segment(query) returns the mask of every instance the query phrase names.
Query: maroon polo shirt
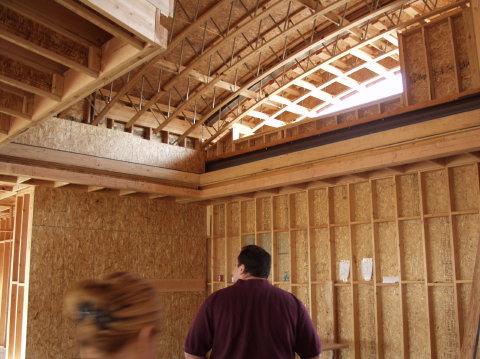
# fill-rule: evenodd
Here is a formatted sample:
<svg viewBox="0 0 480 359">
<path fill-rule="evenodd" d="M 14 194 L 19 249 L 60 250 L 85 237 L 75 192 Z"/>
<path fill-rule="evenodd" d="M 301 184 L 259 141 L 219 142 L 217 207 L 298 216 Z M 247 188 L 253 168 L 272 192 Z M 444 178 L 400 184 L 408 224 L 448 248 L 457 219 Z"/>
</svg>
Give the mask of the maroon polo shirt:
<svg viewBox="0 0 480 359">
<path fill-rule="evenodd" d="M 239 280 L 233 285 L 213 293 L 203 303 L 189 331 L 185 345 L 185 352 L 197 356 L 204 356 L 212 348 L 211 359 L 293 359 L 296 353 L 303 359 L 318 356 L 321 351 L 320 341 L 315 328 L 305 307 L 293 294 L 273 286 L 265 279 L 251 279 L 247 280 Z"/>
</svg>

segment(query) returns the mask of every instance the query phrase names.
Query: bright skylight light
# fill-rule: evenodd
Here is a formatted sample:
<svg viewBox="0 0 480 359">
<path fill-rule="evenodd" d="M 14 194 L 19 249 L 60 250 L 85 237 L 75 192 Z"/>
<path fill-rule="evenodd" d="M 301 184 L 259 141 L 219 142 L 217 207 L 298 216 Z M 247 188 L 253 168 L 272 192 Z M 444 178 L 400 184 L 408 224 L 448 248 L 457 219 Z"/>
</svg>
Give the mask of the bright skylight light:
<svg viewBox="0 0 480 359">
<path fill-rule="evenodd" d="M 378 100 L 404 92 L 403 91 L 402 75 L 399 73 L 393 76 L 368 87 L 363 91 L 356 93 L 353 95 L 349 96 L 344 100 L 338 101 L 340 102 L 327 108 L 321 110 L 314 115 L 308 117 L 315 117 L 324 115 L 360 105 L 366 103 Z"/>
</svg>

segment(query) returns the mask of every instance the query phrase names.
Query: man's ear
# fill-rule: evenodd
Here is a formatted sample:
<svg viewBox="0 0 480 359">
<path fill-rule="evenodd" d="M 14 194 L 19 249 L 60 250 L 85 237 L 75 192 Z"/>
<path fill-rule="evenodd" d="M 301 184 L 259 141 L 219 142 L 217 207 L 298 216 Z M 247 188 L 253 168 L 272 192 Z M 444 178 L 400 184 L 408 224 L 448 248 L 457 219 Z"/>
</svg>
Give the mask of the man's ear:
<svg viewBox="0 0 480 359">
<path fill-rule="evenodd" d="M 239 268 L 239 274 L 244 274 L 246 269 L 244 264 L 240 264 L 238 268 Z"/>
</svg>

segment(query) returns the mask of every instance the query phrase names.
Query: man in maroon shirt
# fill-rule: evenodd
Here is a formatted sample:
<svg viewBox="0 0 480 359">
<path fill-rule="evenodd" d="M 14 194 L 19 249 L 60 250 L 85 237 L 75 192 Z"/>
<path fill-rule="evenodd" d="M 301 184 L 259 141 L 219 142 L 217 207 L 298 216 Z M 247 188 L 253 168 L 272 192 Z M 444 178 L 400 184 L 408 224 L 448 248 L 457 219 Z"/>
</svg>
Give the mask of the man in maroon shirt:
<svg viewBox="0 0 480 359">
<path fill-rule="evenodd" d="M 270 284 L 267 279 L 270 273 L 271 259 L 270 254 L 260 247 L 254 245 L 244 246 L 238 257 L 238 265 L 232 272 L 234 285 L 212 293 L 202 305 L 189 331 L 185 345 L 185 359 L 205 359 L 207 354 L 211 349 L 210 359 L 293 359 L 296 353 L 303 359 L 318 359 L 321 352 L 320 340 L 310 317 L 304 305 L 292 294 Z"/>
</svg>

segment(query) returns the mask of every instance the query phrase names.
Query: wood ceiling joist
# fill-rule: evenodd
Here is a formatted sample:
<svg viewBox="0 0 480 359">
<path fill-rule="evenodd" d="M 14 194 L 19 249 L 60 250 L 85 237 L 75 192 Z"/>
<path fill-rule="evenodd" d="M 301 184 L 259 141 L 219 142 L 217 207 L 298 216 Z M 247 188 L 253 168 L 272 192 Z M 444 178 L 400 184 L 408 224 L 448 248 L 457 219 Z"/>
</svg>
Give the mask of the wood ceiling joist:
<svg viewBox="0 0 480 359">
<path fill-rule="evenodd" d="M 393 25 L 383 32 L 359 43 L 355 46 L 343 52 L 339 55 L 336 55 L 329 60 L 321 64 L 321 65 L 331 63 L 345 56 L 350 50 L 360 48 L 364 46 L 380 39 L 387 35 L 390 35 L 400 29 L 424 20 L 433 15 L 445 12 L 464 5 L 466 1 L 461 1 L 433 11 L 423 16 Z M 267 99 L 261 99 L 251 106 L 244 109 L 243 110 L 242 114 L 236 116 L 233 121 L 226 122 L 214 135 L 204 142 L 203 146 L 207 146 L 220 135 L 230 128 L 233 122 L 237 121 L 246 116 L 249 110 L 254 109 L 262 104 Z M 285 88 L 289 86 L 294 80 L 306 78 L 310 74 L 316 72 L 320 68 L 320 64 L 310 69 L 303 74 L 293 79 L 285 85 L 280 87 L 272 93 L 275 94 L 280 93 Z M 388 10 L 384 9 L 386 15 L 390 11 L 394 11 L 405 4 L 404 2 L 397 2 L 388 5 Z M 368 20 L 379 16 L 384 15 L 382 11 L 376 11 L 367 16 Z M 354 22 L 352 22 L 346 27 L 357 26 L 364 21 L 358 20 Z M 213 110 L 209 113 L 204 115 L 207 119 L 216 112 Z M 229 97 L 225 102 L 229 102 L 233 99 Z M 191 127 L 198 126 L 198 122 L 197 124 Z M 377 16 L 373 16 L 375 13 Z"/>
<path fill-rule="evenodd" d="M 136 35 L 147 43 L 165 48 L 167 47 L 167 42 L 166 29 L 160 25 L 160 11 L 155 5 L 146 0 L 137 0 L 133 2 L 126 0 L 104 1 L 106 0 L 79 0 L 80 2 L 96 11 L 120 26 Z"/>
<path fill-rule="evenodd" d="M 47 80 L 47 86 L 49 86 L 49 89 L 45 89 L 46 85 L 41 87 L 32 85 L 31 83 L 37 84 L 29 78 L 23 79 L 21 81 L 16 78 L 12 78 L 10 74 L 8 76 L 4 74 L 0 74 L 0 83 L 17 88 L 30 93 L 36 95 L 50 99 L 57 102 L 61 100 L 63 94 L 65 77 L 61 75 L 36 72 L 30 71 L 33 70 L 25 66 L 22 66 L 17 62 L 18 67 L 26 69 L 31 77 L 33 72 L 40 78 L 43 78 Z M 30 81 L 28 83 L 23 81 Z"/>
<path fill-rule="evenodd" d="M 4 21 L 0 26 L 0 38 L 58 63 L 80 72 L 85 73 L 93 77 L 97 77 L 99 73 L 100 67 L 101 50 L 97 47 L 93 46 L 88 47 L 84 46 L 78 46 L 76 50 L 79 53 L 85 53 L 86 64 L 82 63 L 84 61 L 82 56 L 73 61 L 72 56 L 66 56 L 52 49 L 45 48 L 41 42 L 40 34 L 47 33 L 51 33 L 51 36 L 55 35 L 62 40 L 65 45 L 72 41 L 72 40 L 47 28 L 42 25 L 25 18 L 13 11 L 3 9 L 5 16 L 10 21 Z M 31 29 L 38 26 L 38 36 L 26 38 Z"/>
<path fill-rule="evenodd" d="M 232 40 L 233 40 L 243 32 L 250 28 L 252 22 L 260 22 L 271 15 L 272 12 L 284 5 L 284 0 L 274 2 L 274 4 L 267 8 L 261 8 L 247 21 L 242 21 L 239 25 L 232 29 L 227 29 L 225 34 L 218 39 L 214 44 L 210 46 L 198 56 L 196 57 L 173 78 L 164 85 L 163 89 L 168 91 L 173 88 L 176 83 L 186 76 L 202 61 L 212 55 L 227 43 Z M 172 113 L 171 117 L 176 116 L 184 109 L 186 109 L 194 103 L 201 94 L 212 89 L 214 85 L 223 79 L 223 74 L 227 71 L 232 70 L 232 66 L 239 67 L 238 62 L 235 65 L 229 66 L 217 73 L 212 81 L 199 86 L 189 97 L 178 106 L 176 111 Z M 170 116 L 154 131 L 157 132 L 163 129 L 170 121 Z M 235 41 L 233 45 L 235 47 Z"/>
<path fill-rule="evenodd" d="M 312 49 L 317 48 L 322 44 L 327 44 L 350 29 L 358 26 L 381 16 L 391 11 L 395 11 L 407 3 L 403 0 L 398 0 L 368 14 L 361 18 L 337 29 L 328 35 L 322 38 L 315 43 L 309 44 L 285 57 L 283 61 L 278 61 L 270 68 L 262 73 L 262 75 L 247 83 L 241 88 L 249 88 L 263 77 L 265 77 L 274 71 L 291 62 L 296 58 L 311 51 Z M 348 2 L 346 1 L 339 1 L 317 12 L 311 16 L 277 36 L 283 38 L 290 33 L 292 29 L 297 30 L 299 24 L 305 25 L 304 22 L 310 23 L 319 18 L 324 14 L 338 8 Z M 179 140 L 188 135 L 188 132 L 203 124 L 201 122 L 213 116 L 221 107 L 235 99 L 237 94 L 235 93 L 225 99 L 206 114 L 204 114 L 204 120 L 198 122 L 188 131 L 181 136 Z M 208 144 L 230 127 L 223 127 L 213 136 L 208 140 Z M 264 98 L 257 102 L 257 104 L 263 103 L 267 100 Z M 248 55 L 247 55 L 238 62 L 242 64 Z M 257 51 L 264 46 L 269 44 L 268 43 L 258 48 Z M 289 86 L 282 86 L 283 89 Z"/>
<path fill-rule="evenodd" d="M 13 87 L 6 85 L 0 83 L 0 113 L 8 114 L 14 117 L 19 117 L 26 120 L 31 120 L 32 115 L 33 101 L 33 96 L 29 93 Z"/>
<path fill-rule="evenodd" d="M 144 42 L 134 36 L 127 31 L 116 25 L 112 23 L 106 19 L 94 13 L 89 9 L 74 0 L 53 0 L 57 3 L 77 14 L 91 23 L 106 31 L 112 35 L 119 38 L 123 39 L 124 41 L 138 50 L 142 50 L 145 46 Z"/>
<path fill-rule="evenodd" d="M 122 102 L 126 104 L 136 105 L 143 108 L 145 101 L 138 97 L 130 94 L 127 96 L 125 95 L 119 99 L 119 103 Z M 165 114 L 172 111 L 176 109 L 175 107 L 166 105 L 161 103 L 156 103 L 156 108 L 150 108 L 150 111 L 159 111 Z M 117 93 L 116 91 L 111 91 L 104 88 L 97 90 L 103 98 L 108 98 L 112 96 L 114 97 Z M 182 111 L 183 117 L 187 119 L 193 119 L 195 116 L 194 112 L 186 111 Z M 196 114 L 197 119 L 201 118 L 201 114 Z"/>
<path fill-rule="evenodd" d="M 130 77 L 128 82 L 123 86 L 98 114 L 97 114 L 92 122 L 92 125 L 98 125 L 102 121 L 113 106 L 136 85 L 137 81 L 141 79 L 145 72 L 146 71 L 154 66 L 154 65 L 162 56 L 161 52 L 140 67 L 140 68 L 136 70 L 135 74 Z"/>
<path fill-rule="evenodd" d="M 35 0 L 3 0 L 2 5 L 50 29 L 55 32 L 71 39 L 75 42 L 87 47 L 92 46 L 101 46 L 102 42 L 109 40 L 101 35 L 98 30 L 93 33 L 92 28 L 88 22 L 62 6 L 60 6 L 53 1 L 48 2 Z M 75 31 L 70 30 L 75 28 Z"/>
<path fill-rule="evenodd" d="M 137 81 L 140 80 L 143 75 L 159 61 L 164 62 L 166 61 L 161 59 L 164 56 L 160 56 L 136 71 L 135 75 L 131 77 L 127 83 L 123 85 L 121 89 L 118 90 L 117 94 L 101 112 L 96 117 L 92 123 L 92 125 L 98 125 L 108 112 L 119 99 L 126 94 L 135 86 Z M 210 8 L 197 18 L 195 22 L 191 24 L 172 39 L 172 40 L 168 45 L 169 52 L 185 40 L 193 31 L 197 30 L 200 25 L 229 1 L 227 0 L 223 0 L 216 3 L 217 4 Z M 138 117 L 132 121 L 129 119 L 130 127 L 138 119 Z M 167 91 L 166 83 L 162 88 L 161 91 Z M 156 100 L 156 99 L 151 101 L 152 107 Z M 153 97 L 161 96 L 158 94 Z M 145 111 L 149 109 L 146 107 Z M 184 67 L 183 71 L 186 71 Z"/>
</svg>

